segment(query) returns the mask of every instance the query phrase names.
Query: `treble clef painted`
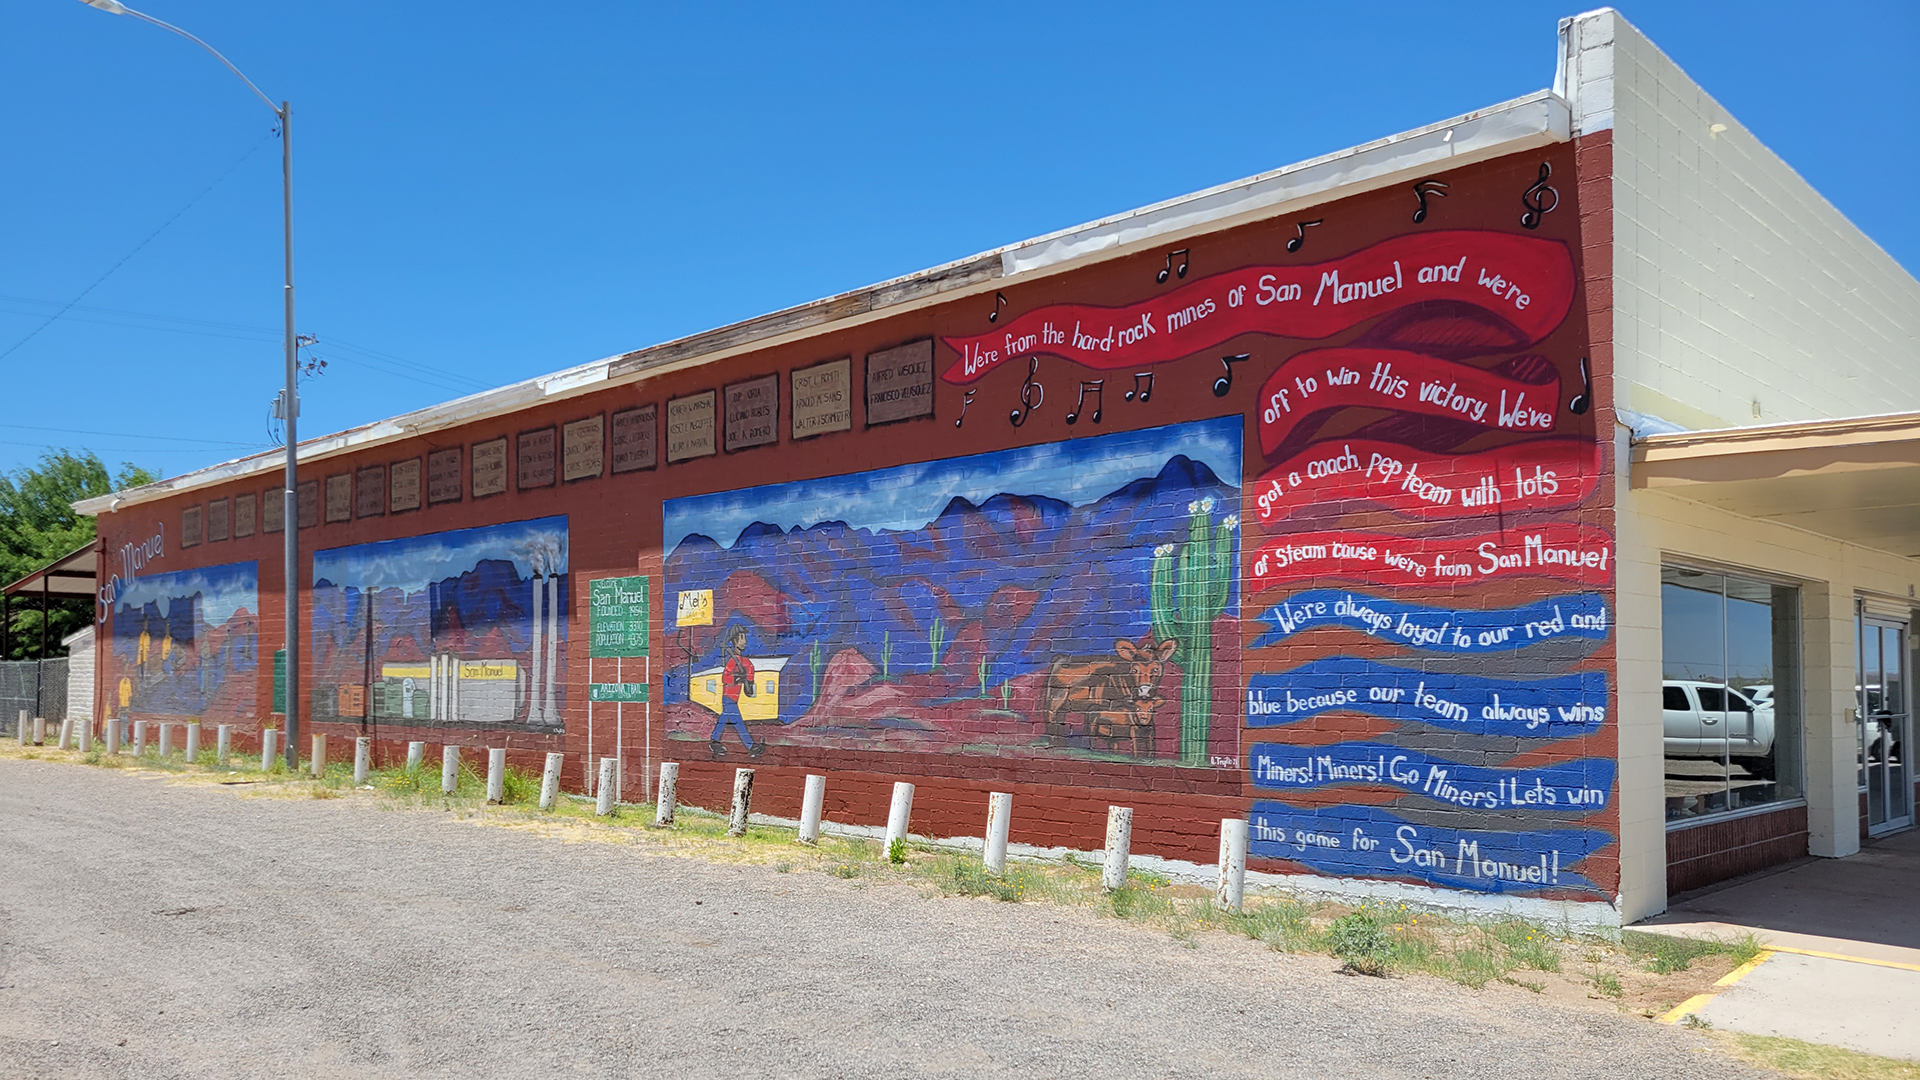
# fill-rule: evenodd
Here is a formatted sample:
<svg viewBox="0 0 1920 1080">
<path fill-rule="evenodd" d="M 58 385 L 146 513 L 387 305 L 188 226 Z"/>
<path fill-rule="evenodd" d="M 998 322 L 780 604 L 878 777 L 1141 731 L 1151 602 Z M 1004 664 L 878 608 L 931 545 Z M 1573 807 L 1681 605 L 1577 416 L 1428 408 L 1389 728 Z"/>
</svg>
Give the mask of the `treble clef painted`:
<svg viewBox="0 0 1920 1080">
<path fill-rule="evenodd" d="M 1521 217 L 1521 225 L 1529 230 L 1538 228 L 1544 216 L 1557 207 L 1558 191 L 1547 182 L 1551 174 L 1551 164 L 1543 162 L 1540 167 L 1538 180 L 1523 193 L 1522 202 L 1528 209 Z"/>
<path fill-rule="evenodd" d="M 1044 387 L 1036 378 L 1038 366 L 1038 356 L 1031 356 L 1029 360 L 1029 373 L 1021 389 L 1020 397 L 1024 411 L 1019 407 L 1010 412 L 1010 423 L 1017 428 L 1023 426 L 1025 421 L 1044 400 Z"/>
</svg>

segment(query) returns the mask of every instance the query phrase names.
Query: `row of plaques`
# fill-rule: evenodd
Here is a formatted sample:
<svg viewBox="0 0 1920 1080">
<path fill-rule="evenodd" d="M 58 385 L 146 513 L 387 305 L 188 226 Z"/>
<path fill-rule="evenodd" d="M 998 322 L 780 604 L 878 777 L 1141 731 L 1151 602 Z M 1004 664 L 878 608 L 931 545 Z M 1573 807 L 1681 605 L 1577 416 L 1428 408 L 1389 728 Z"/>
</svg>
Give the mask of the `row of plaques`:
<svg viewBox="0 0 1920 1080">
<path fill-rule="evenodd" d="M 304 481 L 296 489 L 300 528 L 416 510 L 423 506 L 498 495 L 508 491 L 510 441 L 513 449 L 512 478 L 519 491 L 657 467 L 660 406 L 649 404 L 481 442 L 431 451 L 426 455 L 325 477 L 323 501 L 320 480 Z M 673 463 L 714 455 L 720 446 L 731 452 L 779 442 L 780 380 L 776 373 L 667 401 L 666 458 Z M 933 341 L 922 339 L 866 356 L 866 423 L 869 427 L 933 414 Z M 790 371 L 791 438 L 800 440 L 852 428 L 851 357 Z M 267 533 L 283 532 L 285 512 L 279 486 L 258 498 L 251 494 L 213 500 L 183 510 L 181 547 L 254 535 L 258 505 L 260 528 Z"/>
</svg>

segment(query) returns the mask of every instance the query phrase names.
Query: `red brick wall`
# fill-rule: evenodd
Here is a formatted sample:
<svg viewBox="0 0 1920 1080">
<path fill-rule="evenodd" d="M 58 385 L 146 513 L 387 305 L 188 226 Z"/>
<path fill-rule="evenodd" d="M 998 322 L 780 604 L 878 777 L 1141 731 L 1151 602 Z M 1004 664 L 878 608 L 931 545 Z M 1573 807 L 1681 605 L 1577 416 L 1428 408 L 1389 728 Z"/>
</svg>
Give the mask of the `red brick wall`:
<svg viewBox="0 0 1920 1080">
<path fill-rule="evenodd" d="M 663 444 L 657 468 L 518 491 L 511 474 L 505 494 L 335 522 L 300 529 L 303 584 L 312 582 L 313 551 L 563 514 L 569 519 L 568 608 L 564 733 L 381 719 L 381 760 L 397 760 L 409 738 L 474 747 L 508 745 L 512 763 L 535 772 L 550 749 L 568 754 L 567 786 L 579 789 L 591 758 L 612 752 L 612 706 L 594 705 L 594 742 L 588 745 L 586 597 L 590 578 L 647 574 L 655 620 L 651 731 L 638 704 L 624 707 L 628 797 L 647 791 L 648 764 L 682 759 L 682 799 L 715 807 L 725 804 L 734 766 L 756 764 L 758 809 L 792 816 L 805 772 L 826 772 L 829 819 L 880 825 L 893 780 L 916 781 L 915 832 L 977 835 L 988 790 L 1013 790 L 1015 842 L 1097 848 L 1109 802 L 1135 806 L 1135 850 L 1210 863 L 1221 817 L 1246 815 L 1256 797 L 1244 750 L 1255 738 L 1309 744 L 1402 738 L 1406 731 L 1365 716 L 1336 712 L 1281 733 L 1245 724 L 1244 681 L 1331 656 L 1418 667 L 1434 658 L 1351 629 L 1326 628 L 1256 648 L 1267 627 L 1255 617 L 1290 594 L 1313 588 L 1356 588 L 1417 605 L 1503 608 L 1578 589 L 1612 599 L 1612 585 L 1579 586 L 1541 579 L 1409 586 L 1329 577 L 1261 588 L 1244 571 L 1259 545 L 1309 529 L 1381 530 L 1414 541 L 1503 528 L 1501 515 L 1428 522 L 1369 503 L 1326 500 L 1303 519 L 1261 522 L 1252 481 L 1277 462 L 1261 448 L 1262 384 L 1286 361 L 1305 350 L 1368 345 L 1386 317 L 1371 317 L 1311 340 L 1248 332 L 1149 367 L 1156 374 L 1150 403 L 1123 400 L 1137 365 L 1096 371 L 1047 355 L 1037 369 L 1046 400 L 1017 426 L 1008 422 L 1031 369 L 1022 357 L 964 385 L 936 380 L 933 416 L 867 428 L 861 394 L 863 357 L 907 341 L 988 333 L 1054 304 L 1131 305 L 1242 267 L 1314 264 L 1436 228 L 1563 242 L 1580 279 L 1568 316 L 1540 341 L 1499 349 L 1464 341 L 1426 343 L 1441 361 L 1479 366 L 1539 354 L 1560 378 L 1555 433 L 1611 443 L 1610 238 L 1603 230 L 1611 145 L 1602 137 L 1445 172 L 1424 226 L 1410 221 L 1416 198 L 1404 184 L 1342 199 L 1302 214 L 1195 238 L 1052 277 L 1008 279 L 994 295 L 972 296 L 506 416 L 313 463 L 302 474 L 324 485 L 327 477 L 460 446 L 468 469 L 474 445 L 496 439 L 517 434 L 645 404 L 659 405 L 664 430 L 667 401 L 772 372 L 780 377 L 779 443 L 669 465 Z M 673 499 L 1223 417 L 1241 417 L 1244 475 L 1225 479 L 1242 486 L 1238 613 L 1216 628 L 1213 734 L 1205 763 L 1103 753 L 906 752 L 808 744 L 800 735 L 773 740 L 764 757 L 709 760 L 705 739 L 673 738 L 663 715 L 664 668 L 686 659 L 669 649 L 673 599 L 664 586 L 662 504 Z M 259 722 L 272 696 L 271 654 L 281 636 L 281 535 L 264 531 L 264 507 L 252 536 L 170 548 L 149 572 L 258 561 L 258 644 L 254 716 L 206 718 Z M 1298 430 L 1311 440 L 1403 439 L 1454 454 L 1513 444 L 1511 432 L 1457 430 L 1359 405 L 1316 415 Z M 790 371 L 852 357 L 853 430 L 792 441 Z M 213 499 L 274 493 L 277 473 L 103 515 L 99 529 L 108 551 L 159 526 L 177 536 L 183 511 Z M 1526 765 L 1616 757 L 1611 720 L 1589 735 L 1537 745 L 1425 740 L 1434 751 Z M 1461 828 L 1486 827 L 1480 817 L 1422 803 L 1393 785 L 1360 783 L 1302 793 L 1292 804 L 1308 813 L 1405 807 Z M 1613 679 L 1612 636 L 1585 650 L 1526 660 L 1507 652 L 1455 666 L 1468 673 L 1512 680 L 1587 672 Z M 1551 519 L 1612 533 L 1611 454 L 1600 454 L 1601 479 L 1588 499 Z M 1618 835 L 1611 790 L 1604 810 L 1545 815 L 1536 827 Z M 1551 164 L 1559 201 L 1529 231 L 1518 223 L 1543 163 Z M 1581 866 L 1596 899 L 1618 888 L 1617 851 L 1604 843 Z M 1066 423 L 1081 379 L 1106 379 L 1101 422 Z M 1571 413 L 1583 356 L 1592 372 L 1591 411 Z M 1173 248 L 1185 248 L 1192 276 L 1156 282 Z M 347 743 L 363 730 L 358 722 L 305 723 Z M 112 695 L 114 657 L 103 641 L 101 692 Z M 934 371 L 946 372 L 960 357 L 939 343 Z M 1257 869 L 1305 869 L 1308 863 L 1255 859 Z M 1223 356 L 1242 355 L 1217 394 Z M 314 685 L 310 654 L 302 656 L 302 683 Z M 1392 317 L 1448 316 L 1445 306 Z"/>
<path fill-rule="evenodd" d="M 1672 830 L 1667 833 L 1667 888 L 1669 897 L 1808 855 L 1808 811 L 1804 805 L 1774 811 Z"/>
</svg>

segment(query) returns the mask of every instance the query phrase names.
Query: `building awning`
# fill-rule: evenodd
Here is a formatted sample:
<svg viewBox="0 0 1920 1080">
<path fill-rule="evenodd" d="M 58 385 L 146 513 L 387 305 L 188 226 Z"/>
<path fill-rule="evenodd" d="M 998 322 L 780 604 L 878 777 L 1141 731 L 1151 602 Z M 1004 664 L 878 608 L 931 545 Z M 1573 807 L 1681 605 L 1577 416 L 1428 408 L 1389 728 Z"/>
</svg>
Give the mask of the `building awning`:
<svg viewBox="0 0 1920 1080">
<path fill-rule="evenodd" d="M 1920 412 L 1643 436 L 1633 442 L 1631 483 L 1634 488 L 1657 489 L 1746 516 L 1776 522 L 1909 557 L 1920 557 Z"/>
<path fill-rule="evenodd" d="M 35 597 L 81 597 L 92 599 L 96 594 L 96 576 L 97 560 L 94 543 L 90 543 L 0 588 L 0 594 L 10 598 L 20 594 Z"/>
</svg>

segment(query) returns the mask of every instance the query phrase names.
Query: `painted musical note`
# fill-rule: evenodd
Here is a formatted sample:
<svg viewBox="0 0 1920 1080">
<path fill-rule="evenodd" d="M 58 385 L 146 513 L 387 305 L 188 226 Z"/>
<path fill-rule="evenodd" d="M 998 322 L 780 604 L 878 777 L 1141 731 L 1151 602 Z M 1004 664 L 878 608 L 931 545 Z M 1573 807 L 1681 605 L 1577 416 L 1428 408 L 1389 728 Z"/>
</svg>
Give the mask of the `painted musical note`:
<svg viewBox="0 0 1920 1080">
<path fill-rule="evenodd" d="M 1081 381 L 1079 389 L 1079 398 L 1073 411 L 1068 413 L 1065 418 L 1067 424 L 1072 425 L 1076 423 L 1084 408 L 1086 395 L 1091 390 L 1095 399 L 1091 420 L 1094 425 L 1101 424 L 1104 379 L 1087 381 Z"/>
<path fill-rule="evenodd" d="M 1154 384 L 1154 374 L 1150 372 L 1142 372 L 1133 374 L 1134 384 L 1134 389 L 1126 391 L 1123 396 L 1125 400 L 1131 402 L 1137 400 L 1143 404 L 1149 400 Z M 1146 387 L 1141 388 L 1141 382 L 1144 378 Z"/>
<path fill-rule="evenodd" d="M 989 316 L 989 323 L 996 323 L 1000 309 L 1008 303 L 1003 293 L 996 292 L 995 297 L 995 306 L 993 311 Z"/>
<path fill-rule="evenodd" d="M 1448 185 L 1443 182 L 1432 179 L 1425 179 L 1414 183 L 1413 190 L 1418 201 L 1418 208 L 1412 216 L 1412 221 L 1417 224 L 1425 222 L 1429 211 L 1427 200 L 1429 195 L 1446 198 Z"/>
<path fill-rule="evenodd" d="M 1021 427 L 1034 410 L 1044 401 L 1044 386 L 1036 380 L 1039 359 L 1035 356 L 1029 358 L 1029 373 L 1022 387 L 1020 397 L 1024 412 L 1019 408 L 1012 410 L 1009 417 L 1011 425 Z"/>
<path fill-rule="evenodd" d="M 1240 354 L 1229 356 L 1224 356 L 1220 358 L 1226 373 L 1214 382 L 1212 389 L 1214 396 L 1223 397 L 1230 391 L 1233 383 L 1233 370 L 1231 365 L 1235 363 L 1244 362 L 1250 358 L 1250 354 Z"/>
<path fill-rule="evenodd" d="M 1521 216 L 1521 224 L 1528 229 L 1537 229 L 1545 215 L 1557 207 L 1558 197 L 1557 190 L 1547 182 L 1551 174 L 1551 164 L 1543 162 L 1536 182 L 1523 193 L 1522 201 L 1528 210 Z"/>
<path fill-rule="evenodd" d="M 1315 219 L 1317 220 L 1296 223 L 1297 236 L 1286 242 L 1285 249 L 1291 253 L 1300 251 L 1304 244 L 1306 227 L 1321 225 L 1324 219 Z"/>
<path fill-rule="evenodd" d="M 1583 388 L 1581 393 L 1575 396 L 1569 403 L 1569 411 L 1577 415 L 1585 414 L 1591 406 L 1591 378 L 1588 358 L 1583 356 L 1579 362 Z"/>
<path fill-rule="evenodd" d="M 1177 270 L 1177 276 L 1184 279 L 1188 271 L 1189 265 L 1189 249 L 1176 249 L 1166 256 L 1166 266 L 1156 274 L 1156 282 L 1163 284 L 1167 282 L 1170 274 L 1174 273 L 1173 260 L 1175 256 L 1181 256 L 1181 262 Z"/>
<path fill-rule="evenodd" d="M 966 411 L 977 394 L 977 389 L 967 389 L 964 395 L 962 411 L 958 418 L 956 418 L 955 427 L 960 428 L 963 422 Z"/>
</svg>

